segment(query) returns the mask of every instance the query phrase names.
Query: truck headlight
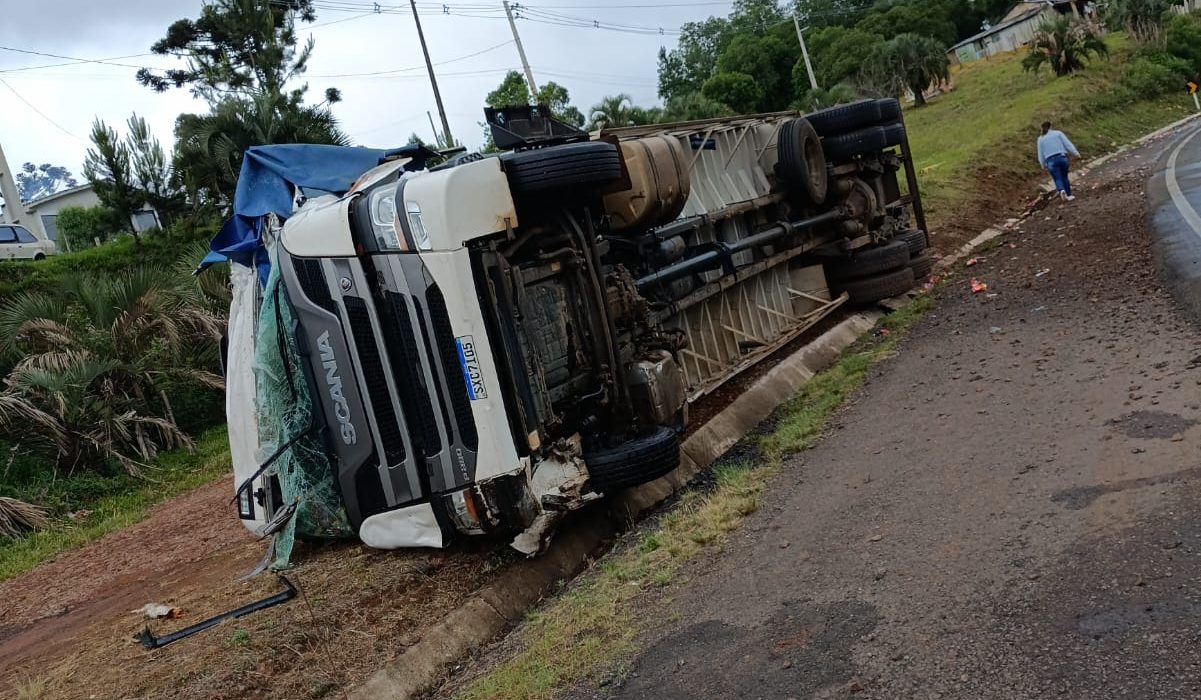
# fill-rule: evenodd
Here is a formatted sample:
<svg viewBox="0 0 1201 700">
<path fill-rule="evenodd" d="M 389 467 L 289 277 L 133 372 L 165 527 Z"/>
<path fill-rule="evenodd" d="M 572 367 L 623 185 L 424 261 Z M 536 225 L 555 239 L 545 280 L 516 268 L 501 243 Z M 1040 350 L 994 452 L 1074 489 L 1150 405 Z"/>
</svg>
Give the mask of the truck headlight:
<svg viewBox="0 0 1201 700">
<path fill-rule="evenodd" d="M 397 230 L 396 209 L 395 203 L 396 195 L 396 186 L 385 186 L 374 189 L 369 196 L 369 213 L 373 233 L 381 250 L 402 250 Z"/>
<path fill-rule="evenodd" d="M 422 250 L 429 250 L 432 248 L 428 232 L 424 226 L 420 206 L 417 202 L 409 201 L 406 204 L 406 212 L 413 237 L 418 248 Z"/>
</svg>

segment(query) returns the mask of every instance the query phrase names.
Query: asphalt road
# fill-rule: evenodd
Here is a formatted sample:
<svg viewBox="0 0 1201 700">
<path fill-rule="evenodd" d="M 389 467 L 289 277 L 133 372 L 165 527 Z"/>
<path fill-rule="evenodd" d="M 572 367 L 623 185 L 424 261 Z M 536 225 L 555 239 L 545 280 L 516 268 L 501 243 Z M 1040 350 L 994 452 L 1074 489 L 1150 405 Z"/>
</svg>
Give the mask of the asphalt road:
<svg viewBox="0 0 1201 700">
<path fill-rule="evenodd" d="M 1152 251 L 1164 283 L 1194 321 L 1201 322 L 1201 212 L 1201 127 L 1193 127 L 1181 133 L 1163 149 L 1147 189 L 1153 244 Z"/>
<path fill-rule="evenodd" d="M 1167 270 L 1177 294 L 1194 288 L 1201 230 L 1192 230 L 1201 207 L 1201 138 L 1186 134 L 1133 151 L 1077 185 L 1078 201 L 1054 204 L 1025 223 L 969 273 L 989 284 L 988 294 L 970 294 L 965 274 L 944 289 L 936 306 L 837 417 L 819 445 L 789 461 L 767 489 L 763 504 L 722 551 L 690 566 L 688 580 L 666 592 L 636 655 L 611 669 L 612 676 L 570 692 L 575 698 L 1198 698 L 1201 690 L 1201 334 L 1166 291 L 1157 270 Z M 1154 257 L 1148 222 L 1157 226 Z"/>
</svg>

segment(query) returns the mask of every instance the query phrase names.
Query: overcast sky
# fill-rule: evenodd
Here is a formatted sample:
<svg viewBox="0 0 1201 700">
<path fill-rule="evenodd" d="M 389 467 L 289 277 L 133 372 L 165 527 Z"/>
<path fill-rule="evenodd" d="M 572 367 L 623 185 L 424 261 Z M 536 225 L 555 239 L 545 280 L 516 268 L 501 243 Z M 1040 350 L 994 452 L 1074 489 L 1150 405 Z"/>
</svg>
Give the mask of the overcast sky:
<svg viewBox="0 0 1201 700">
<path fill-rule="evenodd" d="M 80 179 L 90 126 L 96 116 L 117 127 L 133 112 L 146 117 L 159 139 L 170 148 L 174 119 L 179 113 L 205 111 L 204 105 L 192 99 L 186 89 L 157 94 L 135 82 L 135 68 L 92 63 L 28 69 L 66 61 L 18 52 L 14 49 L 156 67 L 172 65 L 170 59 L 154 56 L 123 57 L 146 53 L 173 20 L 198 15 L 200 0 L 159 0 L 155 2 L 76 0 L 0 0 L 0 81 L 0 133 L 0 142 L 13 169 L 28 161 L 66 166 Z M 313 25 L 300 24 L 301 36 L 311 35 L 317 43 L 307 74 L 310 101 L 320 101 L 325 87 L 340 87 L 344 99 L 333 110 L 356 144 L 381 147 L 403 144 L 412 132 L 432 139 L 427 109 L 438 119 L 409 5 L 380 2 L 382 13 L 371 13 L 374 3 L 357 0 L 317 0 L 318 18 Z M 675 29 L 687 21 L 729 12 L 730 3 L 676 0 L 550 0 L 525 4 L 527 17 L 516 22 L 538 85 L 552 80 L 569 88 L 573 103 L 585 113 L 604 96 L 624 92 L 645 107 L 656 103 L 656 55 L 660 46 L 674 47 L 675 35 L 642 34 L 565 25 L 573 21 L 534 19 L 537 12 L 633 27 Z M 483 99 L 508 70 L 521 67 L 499 0 L 448 1 L 449 14 L 439 13 L 440 3 L 420 2 L 424 30 L 439 77 L 439 84 L 454 136 L 472 147 L 480 144 Z M 383 76 L 346 75 L 412 68 Z"/>
</svg>

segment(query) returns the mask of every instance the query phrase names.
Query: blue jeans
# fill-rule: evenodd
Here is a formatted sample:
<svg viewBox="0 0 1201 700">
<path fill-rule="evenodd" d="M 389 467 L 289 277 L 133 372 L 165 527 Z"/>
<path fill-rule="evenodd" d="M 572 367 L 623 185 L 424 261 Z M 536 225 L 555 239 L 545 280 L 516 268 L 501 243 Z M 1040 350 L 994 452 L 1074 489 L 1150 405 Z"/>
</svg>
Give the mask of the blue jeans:
<svg viewBox="0 0 1201 700">
<path fill-rule="evenodd" d="M 1054 180 L 1057 190 L 1065 193 L 1066 195 L 1071 196 L 1072 192 L 1068 174 L 1069 170 L 1069 162 L 1066 154 L 1057 154 L 1048 158 L 1046 164 Z"/>
</svg>

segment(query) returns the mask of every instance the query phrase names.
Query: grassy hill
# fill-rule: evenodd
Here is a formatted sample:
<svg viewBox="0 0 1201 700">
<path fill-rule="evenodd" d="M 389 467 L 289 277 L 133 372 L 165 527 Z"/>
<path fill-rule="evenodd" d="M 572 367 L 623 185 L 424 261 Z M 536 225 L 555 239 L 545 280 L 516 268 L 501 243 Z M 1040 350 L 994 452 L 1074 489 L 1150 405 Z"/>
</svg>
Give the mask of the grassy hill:
<svg viewBox="0 0 1201 700">
<path fill-rule="evenodd" d="M 1182 86 L 1179 92 L 1151 100 L 1139 100 L 1121 81 L 1135 47 L 1123 34 L 1109 36 L 1110 57 L 1093 60 L 1086 70 L 1060 79 L 1045 70 L 1038 75 L 1022 72 L 1020 52 L 971 63 L 953 73 L 955 90 L 932 100 L 926 107 L 906 111 L 911 142 L 932 231 L 944 244 L 968 238 L 1033 197 L 1035 184 L 1048 179 L 1036 162 L 1035 147 L 1039 123 L 1048 119 L 1066 132 L 1088 160 L 1193 112 L 1193 102 Z"/>
</svg>

